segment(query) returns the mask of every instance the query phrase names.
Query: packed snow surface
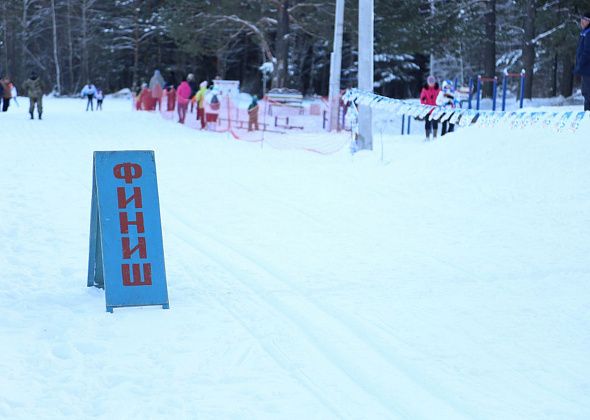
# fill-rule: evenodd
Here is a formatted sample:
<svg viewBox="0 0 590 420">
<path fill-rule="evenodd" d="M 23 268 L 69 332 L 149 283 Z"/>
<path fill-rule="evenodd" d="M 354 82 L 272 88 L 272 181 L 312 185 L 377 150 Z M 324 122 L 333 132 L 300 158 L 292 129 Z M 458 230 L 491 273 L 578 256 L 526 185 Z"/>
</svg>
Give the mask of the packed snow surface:
<svg viewBox="0 0 590 420">
<path fill-rule="evenodd" d="M 129 101 L 106 99 L 103 112 L 84 112 L 84 100 L 47 99 L 43 121 L 29 121 L 24 97 L 20 106 L 0 115 L 0 419 L 89 418 L 310 419 L 590 419 L 590 143 L 587 124 L 576 133 L 545 130 L 502 130 L 465 129 L 431 143 L 422 142 L 422 137 L 375 133 L 375 152 L 351 156 L 346 149 L 329 157 L 299 150 L 277 150 L 262 144 L 235 141 L 231 136 L 189 129 L 151 113 L 132 112 Z M 159 186 L 170 308 L 148 307 L 105 310 L 104 291 L 86 287 L 93 150 L 155 150 Z M 283 141 L 297 142 L 300 133 L 282 135 Z M 319 132 L 316 139 L 330 141 L 331 135 Z"/>
</svg>

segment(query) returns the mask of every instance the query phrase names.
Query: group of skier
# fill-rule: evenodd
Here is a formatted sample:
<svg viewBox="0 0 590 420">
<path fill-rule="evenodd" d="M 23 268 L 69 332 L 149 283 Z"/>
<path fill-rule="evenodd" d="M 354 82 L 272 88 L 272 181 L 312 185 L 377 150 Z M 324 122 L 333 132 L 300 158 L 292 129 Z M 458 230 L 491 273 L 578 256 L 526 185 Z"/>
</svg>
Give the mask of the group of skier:
<svg viewBox="0 0 590 420">
<path fill-rule="evenodd" d="M 431 75 L 427 79 L 427 83 L 422 89 L 420 96 L 420 103 L 424 105 L 437 106 L 443 108 L 445 114 L 452 113 L 459 102 L 457 98 L 454 85 L 450 80 L 443 80 L 441 89 L 435 77 Z M 438 134 L 438 127 L 439 123 L 438 119 L 431 119 L 429 114 L 425 118 L 425 129 L 426 141 L 430 140 L 432 133 L 432 139 L 436 139 Z M 449 122 L 448 118 L 443 118 L 441 136 L 454 131 L 454 125 Z"/>
<path fill-rule="evenodd" d="M 104 97 L 102 90 L 97 88 L 94 84 L 88 82 L 83 88 L 80 94 L 82 98 L 87 98 L 86 112 L 89 110 L 94 111 L 94 98 L 97 102 L 96 109 L 98 110 L 102 110 L 102 105 Z"/>
</svg>

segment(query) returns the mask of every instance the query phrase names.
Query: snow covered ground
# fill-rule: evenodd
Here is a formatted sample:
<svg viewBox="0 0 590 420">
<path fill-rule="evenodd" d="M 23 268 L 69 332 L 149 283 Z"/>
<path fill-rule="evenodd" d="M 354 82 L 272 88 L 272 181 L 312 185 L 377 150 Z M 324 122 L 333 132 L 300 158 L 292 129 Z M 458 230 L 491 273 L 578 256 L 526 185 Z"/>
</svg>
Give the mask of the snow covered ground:
<svg viewBox="0 0 590 420">
<path fill-rule="evenodd" d="M 350 156 L 346 149 L 329 156 L 235 141 L 228 134 L 212 134 L 189 129 L 151 114 L 132 112 L 128 101 L 106 99 L 104 112 L 85 113 L 83 100 L 47 99 L 44 121 L 29 121 L 24 104 L 0 115 L 0 418 L 21 419 L 73 418 L 329 419 L 589 419 L 590 413 L 590 144 L 587 124 L 576 134 L 545 131 L 489 131 L 470 127 L 431 144 L 422 142 L 420 136 L 377 135 L 375 152 Z M 171 310 L 131 307 L 106 314 L 103 291 L 86 287 L 93 150 L 155 149 Z M 316 139 L 330 141 L 330 136 L 319 132 Z"/>
</svg>

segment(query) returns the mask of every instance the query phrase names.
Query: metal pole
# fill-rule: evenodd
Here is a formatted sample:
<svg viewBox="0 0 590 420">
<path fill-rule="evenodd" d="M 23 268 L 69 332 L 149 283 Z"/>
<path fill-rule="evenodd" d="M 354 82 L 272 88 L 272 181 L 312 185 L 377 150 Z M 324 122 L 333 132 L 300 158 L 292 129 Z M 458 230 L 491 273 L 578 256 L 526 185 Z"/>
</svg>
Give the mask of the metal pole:
<svg viewBox="0 0 590 420">
<path fill-rule="evenodd" d="M 502 97 L 502 111 L 505 111 L 506 105 L 507 86 L 507 75 L 504 75 L 503 78 L 503 84 L 502 88 L 503 92 Z"/>
<path fill-rule="evenodd" d="M 411 116 L 408 116 L 407 131 L 407 135 L 410 135 L 411 121 Z"/>
<path fill-rule="evenodd" d="M 493 82 L 493 103 L 492 110 L 495 111 L 496 109 L 497 93 L 497 89 L 498 81 L 497 76 L 495 76 Z"/>
<path fill-rule="evenodd" d="M 344 0 L 336 0 L 335 20 L 334 29 L 333 51 L 331 54 L 329 97 L 330 119 L 329 118 L 328 130 L 333 131 L 338 128 L 340 93 L 340 79 L 341 71 L 343 32 L 344 12 Z"/>
<path fill-rule="evenodd" d="M 358 85 L 361 90 L 373 92 L 374 76 L 374 0 L 359 0 L 358 41 Z M 373 150 L 372 137 L 372 111 L 370 107 L 365 105 L 359 105 L 359 133 L 358 144 L 361 149 Z"/>
<path fill-rule="evenodd" d="M 477 80 L 477 84 L 476 103 L 476 110 L 479 110 L 480 108 L 481 87 L 481 75 L 479 75 Z"/>
<path fill-rule="evenodd" d="M 405 133 L 405 114 L 403 114 L 402 117 L 402 122 L 401 135 L 403 136 Z"/>
<path fill-rule="evenodd" d="M 469 83 L 469 90 L 468 105 L 468 109 L 472 109 L 472 105 L 473 89 L 474 81 L 473 83 L 473 78 L 470 78 Z"/>
<path fill-rule="evenodd" d="M 523 106 L 524 96 L 525 87 L 525 83 L 526 73 L 524 69 L 521 71 L 520 82 L 520 107 L 522 110 Z"/>
</svg>

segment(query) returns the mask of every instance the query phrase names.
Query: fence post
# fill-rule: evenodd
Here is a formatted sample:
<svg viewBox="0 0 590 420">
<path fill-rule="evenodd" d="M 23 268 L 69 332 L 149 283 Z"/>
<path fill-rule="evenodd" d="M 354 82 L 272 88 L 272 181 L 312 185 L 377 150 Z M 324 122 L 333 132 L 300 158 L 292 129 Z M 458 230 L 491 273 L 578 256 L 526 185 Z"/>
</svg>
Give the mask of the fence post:
<svg viewBox="0 0 590 420">
<path fill-rule="evenodd" d="M 402 117 L 402 122 L 401 135 L 403 136 L 405 133 L 405 114 L 403 114 Z"/>
<path fill-rule="evenodd" d="M 482 84 L 481 79 L 481 75 L 478 75 L 477 84 L 476 104 L 476 110 L 479 110 L 480 108 L 481 87 Z"/>
<path fill-rule="evenodd" d="M 469 83 L 469 90 L 468 105 L 468 109 L 472 109 L 472 103 L 473 89 L 474 81 L 473 83 L 473 78 L 470 78 Z"/>
<path fill-rule="evenodd" d="M 525 83 L 526 73 L 524 69 L 521 71 L 520 82 L 520 108 L 522 109 L 523 107 L 524 97 Z"/>
<path fill-rule="evenodd" d="M 497 92 L 498 79 L 497 76 L 495 76 L 493 82 L 493 101 L 492 110 L 494 111 L 496 110 Z"/>
<path fill-rule="evenodd" d="M 508 75 L 504 74 L 503 78 L 502 91 L 503 89 L 502 98 L 502 111 L 505 111 L 506 105 L 507 86 L 507 76 Z"/>
</svg>

